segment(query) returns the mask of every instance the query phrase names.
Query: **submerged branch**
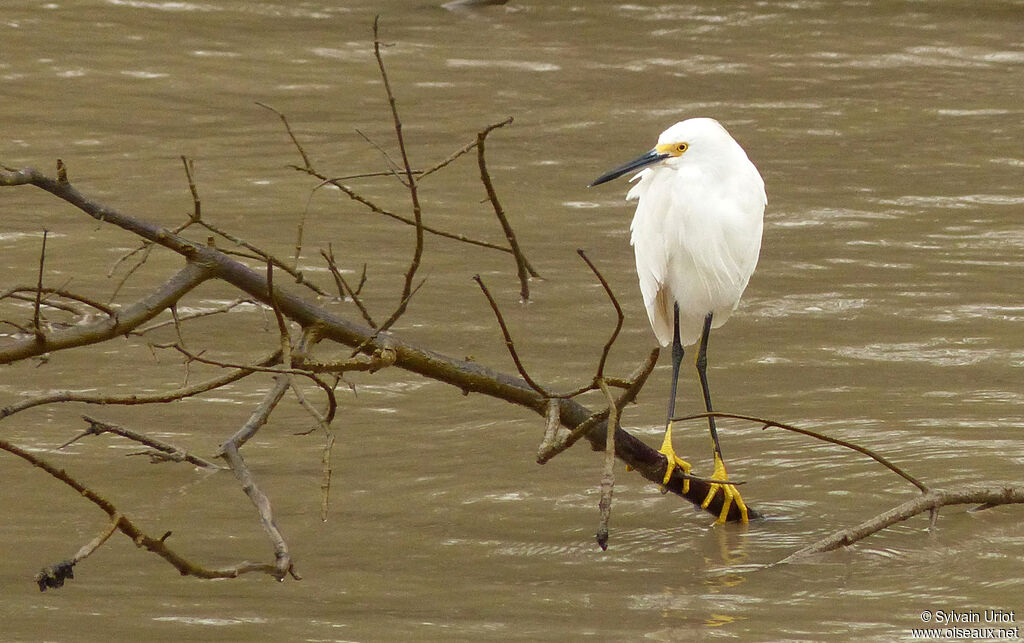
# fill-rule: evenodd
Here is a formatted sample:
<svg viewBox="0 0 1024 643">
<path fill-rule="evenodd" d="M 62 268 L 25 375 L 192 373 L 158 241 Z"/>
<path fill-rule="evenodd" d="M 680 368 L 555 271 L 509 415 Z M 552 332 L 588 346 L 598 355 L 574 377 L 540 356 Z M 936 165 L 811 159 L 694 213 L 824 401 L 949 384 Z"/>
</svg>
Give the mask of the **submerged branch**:
<svg viewBox="0 0 1024 643">
<path fill-rule="evenodd" d="M 989 506 L 1024 503 L 1024 487 L 1006 486 L 967 486 L 953 490 L 930 490 L 915 498 L 907 501 L 856 526 L 838 531 L 789 555 L 776 564 L 788 563 L 804 559 L 814 554 L 836 550 L 851 545 L 892 525 L 927 511 L 932 512 L 932 523 L 938 509 L 945 506 L 967 504 L 979 504 Z"/>
</svg>

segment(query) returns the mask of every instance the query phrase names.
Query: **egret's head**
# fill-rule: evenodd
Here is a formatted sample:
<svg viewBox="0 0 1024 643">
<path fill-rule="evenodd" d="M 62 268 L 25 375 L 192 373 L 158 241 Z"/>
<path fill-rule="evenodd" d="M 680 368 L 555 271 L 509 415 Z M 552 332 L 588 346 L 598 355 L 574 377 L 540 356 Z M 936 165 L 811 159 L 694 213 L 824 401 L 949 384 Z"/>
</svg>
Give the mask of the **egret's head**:
<svg viewBox="0 0 1024 643">
<path fill-rule="evenodd" d="M 610 171 L 597 178 L 589 186 L 593 186 L 610 181 L 629 172 L 639 170 L 645 167 L 657 164 L 676 166 L 691 160 L 711 159 L 735 143 L 726 130 L 716 120 L 709 118 L 693 118 L 679 122 L 662 132 L 655 147 L 645 154 Z"/>
</svg>

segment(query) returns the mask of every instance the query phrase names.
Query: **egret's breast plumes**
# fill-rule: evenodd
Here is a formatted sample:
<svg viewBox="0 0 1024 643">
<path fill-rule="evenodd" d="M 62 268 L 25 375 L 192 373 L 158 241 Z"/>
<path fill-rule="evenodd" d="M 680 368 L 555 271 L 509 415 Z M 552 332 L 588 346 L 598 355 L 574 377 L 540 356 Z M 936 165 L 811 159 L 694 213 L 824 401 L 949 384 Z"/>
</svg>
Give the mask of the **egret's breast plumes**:
<svg viewBox="0 0 1024 643">
<path fill-rule="evenodd" d="M 714 328 L 724 323 L 738 304 L 757 263 L 761 243 L 764 210 L 767 202 L 762 178 L 741 147 L 716 120 L 700 118 L 678 122 L 659 136 L 659 145 L 686 141 L 686 150 L 638 173 L 626 198 L 639 200 L 631 226 L 632 240 L 642 294 L 651 324 L 661 345 L 666 346 L 672 341 L 674 304 L 679 303 L 680 340 L 684 346 L 697 342 L 707 314 L 712 313 Z"/>
</svg>

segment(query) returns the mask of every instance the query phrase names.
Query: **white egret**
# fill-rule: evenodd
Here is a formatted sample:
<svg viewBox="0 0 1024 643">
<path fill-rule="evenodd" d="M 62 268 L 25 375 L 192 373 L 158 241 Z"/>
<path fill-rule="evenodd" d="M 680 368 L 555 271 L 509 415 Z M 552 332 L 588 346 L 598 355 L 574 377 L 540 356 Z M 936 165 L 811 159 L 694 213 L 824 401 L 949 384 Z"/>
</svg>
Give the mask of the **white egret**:
<svg viewBox="0 0 1024 643">
<path fill-rule="evenodd" d="M 675 454 L 671 435 L 679 369 L 685 346 L 699 342 L 696 364 L 707 412 L 713 411 L 706 375 L 706 353 L 710 329 L 720 327 L 735 310 L 759 258 L 763 224 L 763 215 L 767 202 L 763 179 L 744 151 L 719 122 L 709 118 L 693 118 L 679 122 L 662 132 L 653 150 L 597 178 L 590 186 L 604 183 L 632 171 L 641 170 L 630 180 L 637 183 L 628 191 L 627 200 L 639 200 L 630 228 L 641 291 L 652 328 L 662 347 L 672 343 L 672 379 L 665 436 L 660 452 L 667 458 L 665 484 L 677 465 L 688 475 L 692 467 Z M 706 507 L 720 490 L 725 496 L 718 522 L 725 522 L 731 504 L 735 502 L 745 523 L 748 519 L 746 507 L 734 485 L 713 483 L 702 507 Z M 714 451 L 714 480 L 728 480 L 713 416 L 708 418 Z M 688 489 L 688 479 L 684 484 L 684 494 Z"/>
</svg>

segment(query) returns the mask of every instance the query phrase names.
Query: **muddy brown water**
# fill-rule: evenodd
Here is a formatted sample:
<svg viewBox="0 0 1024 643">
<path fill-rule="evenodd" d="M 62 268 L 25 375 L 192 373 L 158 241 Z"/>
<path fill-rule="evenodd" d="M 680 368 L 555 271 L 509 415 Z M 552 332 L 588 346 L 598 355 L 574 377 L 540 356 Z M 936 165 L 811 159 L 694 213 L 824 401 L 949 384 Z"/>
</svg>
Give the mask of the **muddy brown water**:
<svg viewBox="0 0 1024 643">
<path fill-rule="evenodd" d="M 334 176 L 381 170 L 385 161 L 356 131 L 397 154 L 371 45 L 372 18 L 380 13 L 385 54 L 415 166 L 432 165 L 507 115 L 516 122 L 490 135 L 487 156 L 497 189 L 528 255 L 545 279 L 532 282 L 533 303 L 519 307 L 513 266 L 507 256 L 428 236 L 422 289 L 395 333 L 436 350 L 513 371 L 485 301 L 469 277 L 480 272 L 498 296 L 533 375 L 559 389 L 588 379 L 615 317 L 574 249 L 587 248 L 622 300 L 627 318 L 608 368 L 625 375 L 653 344 L 633 273 L 624 182 L 585 189 L 597 174 L 649 148 L 661 130 L 684 117 L 707 114 L 724 122 L 765 175 L 769 197 L 762 257 L 738 313 L 711 338 L 712 388 L 719 408 L 792 422 L 869 446 L 936 487 L 984 481 L 1022 483 L 1024 419 L 1021 281 L 1024 206 L 1022 2 L 936 2 L 515 3 L 453 12 L 431 3 L 83 1 L 9 4 L 0 18 L 0 162 L 48 169 L 61 157 L 79 189 L 112 206 L 172 227 L 192 208 L 179 156 L 195 158 L 205 217 L 285 256 L 307 206 L 305 268 L 327 285 L 317 252 L 328 244 L 353 276 L 368 262 L 367 303 L 382 316 L 394 302 L 411 249 L 411 229 L 374 215 L 285 167 L 300 160 L 277 119 L 255 100 L 284 111 L 316 164 Z M 541 467 L 533 463 L 542 421 L 523 410 L 396 371 L 351 376 L 359 393 L 341 393 L 331 517 L 319 522 L 319 438 L 292 436 L 310 423 L 295 403 L 284 405 L 244 453 L 270 496 L 304 581 L 279 584 L 259 575 L 215 583 L 189 579 L 117 536 L 78 569 L 68 587 L 40 595 L 30 579 L 41 566 L 69 556 L 102 528 L 103 515 L 18 459 L 1 458 L 0 638 L 7 640 L 574 640 L 888 640 L 909 637 L 924 612 L 1013 610 L 1024 619 L 1021 510 L 944 511 L 933 535 L 920 516 L 845 551 L 782 567 L 767 566 L 804 544 L 913 496 L 908 484 L 858 455 L 745 423 L 723 423 L 723 449 L 747 501 L 768 517 L 746 527 L 709 527 L 708 517 L 619 468 L 608 553 L 594 546 L 601 457 L 580 447 Z M 244 421 L 268 382 L 254 378 L 203 398 L 156 408 L 41 407 L 0 422 L 2 437 L 32 449 L 94 486 L 153 534 L 170 530 L 180 551 L 212 566 L 271 556 L 235 479 L 125 456 L 137 447 L 108 437 L 53 451 L 81 429 L 84 412 L 208 452 Z M 47 282 L 109 295 L 108 269 L 135 241 L 27 187 L 0 192 L 0 288 L 34 281 L 41 230 L 50 229 Z M 1 370 L 0 405 L 50 389 L 144 392 L 178 387 L 184 374 L 173 359 L 137 343 L 115 342 Z M 423 182 L 424 216 L 432 224 L 499 241 L 472 155 Z M 237 356 L 254 356 L 274 345 L 273 322 L 251 308 L 186 328 L 187 342 Z M 666 355 L 623 424 L 653 445 L 660 439 L 669 372 Z M 118 298 L 130 302 L 180 266 L 175 257 L 157 255 Z M 709 471 L 707 430 L 695 424 L 677 432 L 677 448 Z M 370 178 L 352 184 L 396 211 L 408 206 L 393 178 Z M 206 309 L 236 296 L 228 288 L 204 286 L 186 303 Z M 679 408 L 700 410 L 695 378 L 686 371 Z"/>
</svg>

